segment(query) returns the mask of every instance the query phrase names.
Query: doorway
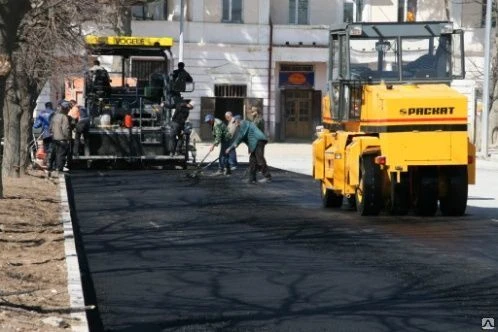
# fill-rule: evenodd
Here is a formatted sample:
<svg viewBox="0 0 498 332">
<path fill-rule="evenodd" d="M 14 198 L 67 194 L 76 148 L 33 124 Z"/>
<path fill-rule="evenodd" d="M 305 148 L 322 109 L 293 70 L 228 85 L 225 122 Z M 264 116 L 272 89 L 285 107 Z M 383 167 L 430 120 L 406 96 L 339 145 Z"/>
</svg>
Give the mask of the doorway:
<svg viewBox="0 0 498 332">
<path fill-rule="evenodd" d="M 321 95 L 321 91 L 307 90 L 282 90 L 281 94 L 282 98 L 281 103 L 284 128 L 284 135 L 285 139 L 308 139 L 312 138 L 314 131 L 314 126 L 320 119 Z"/>
<path fill-rule="evenodd" d="M 225 119 L 225 113 L 228 111 L 232 112 L 233 116 L 238 115 L 243 119 L 244 103 L 244 98 L 229 98 L 217 97 L 215 104 L 215 110 L 214 114 L 216 118 L 223 120 Z"/>
<path fill-rule="evenodd" d="M 207 114 L 214 114 L 215 117 L 225 121 L 225 112 L 231 111 L 234 116 L 238 115 L 243 119 L 247 119 L 246 113 L 250 108 L 252 106 L 257 106 L 262 110 L 263 98 L 255 98 L 247 97 L 243 98 L 235 97 L 201 97 L 200 139 L 210 141 L 212 138 L 211 128 L 204 123 L 204 119 Z"/>
</svg>

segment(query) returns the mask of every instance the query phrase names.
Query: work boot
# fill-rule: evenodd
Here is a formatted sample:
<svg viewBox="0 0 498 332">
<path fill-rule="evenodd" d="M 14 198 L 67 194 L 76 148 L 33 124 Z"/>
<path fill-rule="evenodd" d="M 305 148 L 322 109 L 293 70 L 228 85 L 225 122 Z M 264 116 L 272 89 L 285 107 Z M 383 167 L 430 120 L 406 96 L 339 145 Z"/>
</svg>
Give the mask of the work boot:
<svg viewBox="0 0 498 332">
<path fill-rule="evenodd" d="M 269 183 L 273 180 L 272 179 L 271 177 L 266 177 L 264 178 L 263 178 L 259 180 L 258 179 L 258 183 Z"/>
<path fill-rule="evenodd" d="M 223 169 L 220 169 L 218 170 L 211 175 L 214 176 L 224 175 L 224 173 Z"/>
</svg>

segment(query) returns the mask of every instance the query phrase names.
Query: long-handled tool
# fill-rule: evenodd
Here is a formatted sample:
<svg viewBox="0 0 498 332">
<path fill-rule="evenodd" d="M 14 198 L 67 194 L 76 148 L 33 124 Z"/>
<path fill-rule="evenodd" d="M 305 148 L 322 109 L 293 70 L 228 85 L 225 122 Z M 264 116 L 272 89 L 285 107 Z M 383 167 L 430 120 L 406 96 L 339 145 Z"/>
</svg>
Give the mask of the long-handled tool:
<svg viewBox="0 0 498 332">
<path fill-rule="evenodd" d="M 186 176 L 187 177 L 191 178 L 196 177 L 198 171 L 202 168 L 202 164 L 210 154 L 212 151 L 213 150 L 209 150 L 199 163 L 197 163 L 193 172 L 191 173 L 187 173 Z"/>
<path fill-rule="evenodd" d="M 187 177 L 192 178 L 198 178 L 199 175 L 202 171 L 210 166 L 220 158 L 217 158 L 209 163 L 205 166 L 202 166 L 202 164 L 212 151 L 211 149 L 198 164 L 193 172 L 187 174 Z"/>
<path fill-rule="evenodd" d="M 204 170 L 211 166 L 211 165 L 219 160 L 219 157 L 217 157 L 217 158 L 210 162 L 206 165 L 196 169 L 192 173 L 188 174 L 188 177 L 193 178 L 195 179 L 199 177 L 199 176 L 202 172 Z"/>
</svg>

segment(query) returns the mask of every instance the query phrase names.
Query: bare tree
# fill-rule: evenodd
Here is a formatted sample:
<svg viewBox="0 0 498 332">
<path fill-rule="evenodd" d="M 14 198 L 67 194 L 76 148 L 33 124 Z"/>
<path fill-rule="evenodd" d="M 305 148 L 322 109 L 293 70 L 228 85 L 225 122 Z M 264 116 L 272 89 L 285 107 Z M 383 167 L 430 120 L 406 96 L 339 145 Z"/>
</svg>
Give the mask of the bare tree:
<svg viewBox="0 0 498 332">
<path fill-rule="evenodd" d="M 149 0 L 82 0 L 76 1 L 54 0 L 0 0 L 0 116 L 0 137 L 4 139 L 3 150 L 0 154 L 0 165 L 3 176 L 21 176 L 26 168 L 28 157 L 28 146 L 32 133 L 32 116 L 36 100 L 44 84 L 56 73 L 62 81 L 64 74 L 81 72 L 86 59 L 82 57 L 83 43 L 83 35 L 82 26 L 85 22 L 92 21 L 112 27 L 118 34 L 131 34 L 131 5 L 147 2 Z M 2 197 L 3 190 L 0 176 L 0 197 Z"/>
<path fill-rule="evenodd" d="M 3 109 L 5 94 L 5 90 L 7 78 L 12 71 L 12 54 L 15 49 L 17 30 L 24 16 L 29 9 L 29 0 L 23 0 L 14 1 L 4 0 L 0 0 L 0 110 Z M 0 113 L 0 138 L 3 142 L 4 135 L 3 131 L 4 125 L 4 118 L 1 111 Z M 0 198 L 3 198 L 3 186 L 2 177 L 0 174 Z M 2 153 L 3 155 L 3 144 L 2 146 L 0 156 L 0 167 L 3 162 Z"/>
<path fill-rule="evenodd" d="M 102 12 L 103 4 L 92 0 L 81 0 L 73 2 L 58 0 L 31 0 L 31 6 L 25 14 L 16 32 L 16 39 L 11 51 L 12 57 L 12 70 L 6 80 L 4 93 L 5 99 L 3 110 L 4 118 L 5 141 L 2 168 L 2 175 L 7 176 L 20 176 L 26 168 L 28 160 L 28 144 L 31 139 L 32 114 L 35 107 L 35 102 L 42 88 L 53 73 L 57 73 L 61 78 L 65 73 L 80 72 L 82 68 L 82 23 L 96 17 Z"/>
</svg>

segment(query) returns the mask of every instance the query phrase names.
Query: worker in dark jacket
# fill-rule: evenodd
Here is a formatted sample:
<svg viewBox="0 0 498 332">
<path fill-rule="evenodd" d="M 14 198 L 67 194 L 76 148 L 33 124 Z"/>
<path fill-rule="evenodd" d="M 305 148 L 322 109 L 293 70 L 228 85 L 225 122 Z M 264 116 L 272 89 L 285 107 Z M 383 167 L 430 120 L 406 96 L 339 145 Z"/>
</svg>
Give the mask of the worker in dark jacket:
<svg viewBox="0 0 498 332">
<path fill-rule="evenodd" d="M 242 142 L 246 143 L 250 152 L 249 165 L 249 183 L 256 183 L 256 174 L 258 169 L 263 173 L 264 178 L 258 181 L 259 183 L 271 182 L 272 178 L 267 165 L 264 155 L 264 149 L 268 140 L 264 133 L 252 122 L 245 120 L 241 120 L 238 132 L 231 145 L 226 151 L 227 155 L 232 149 L 234 149 Z"/>
<path fill-rule="evenodd" d="M 80 151 L 81 138 L 83 137 L 85 147 L 88 143 L 88 137 L 90 126 L 90 119 L 87 108 L 79 107 L 79 113 L 78 120 L 75 126 L 75 135 L 73 152 L 75 156 L 79 157 Z"/>
<path fill-rule="evenodd" d="M 179 140 L 180 140 L 181 136 L 185 131 L 185 125 L 190 114 L 190 110 L 194 107 L 192 103 L 188 99 L 184 99 L 182 102 L 177 104 L 175 108 L 175 111 L 172 117 L 171 126 L 172 135 L 171 140 L 172 147 L 170 153 L 175 154 L 177 153 L 177 149 Z M 179 146 L 183 149 L 182 145 Z"/>
<path fill-rule="evenodd" d="M 56 171 L 60 172 L 64 171 L 67 155 L 72 136 L 72 130 L 68 114 L 71 107 L 68 101 L 64 101 L 60 103 L 59 110 L 53 115 L 50 127 L 50 130 L 53 135 L 53 144 L 55 149 L 55 153 L 52 153 L 50 157 L 49 166 L 54 164 L 53 162 L 55 158 L 55 162 Z M 53 170 L 51 167 L 48 171 L 50 176 Z"/>
<path fill-rule="evenodd" d="M 186 91 L 186 84 L 194 82 L 191 76 L 185 69 L 185 65 L 182 61 L 178 63 L 178 68 L 174 70 L 171 76 L 171 88 L 170 93 L 175 103 L 179 103 L 182 100 L 181 93 Z"/>
</svg>

